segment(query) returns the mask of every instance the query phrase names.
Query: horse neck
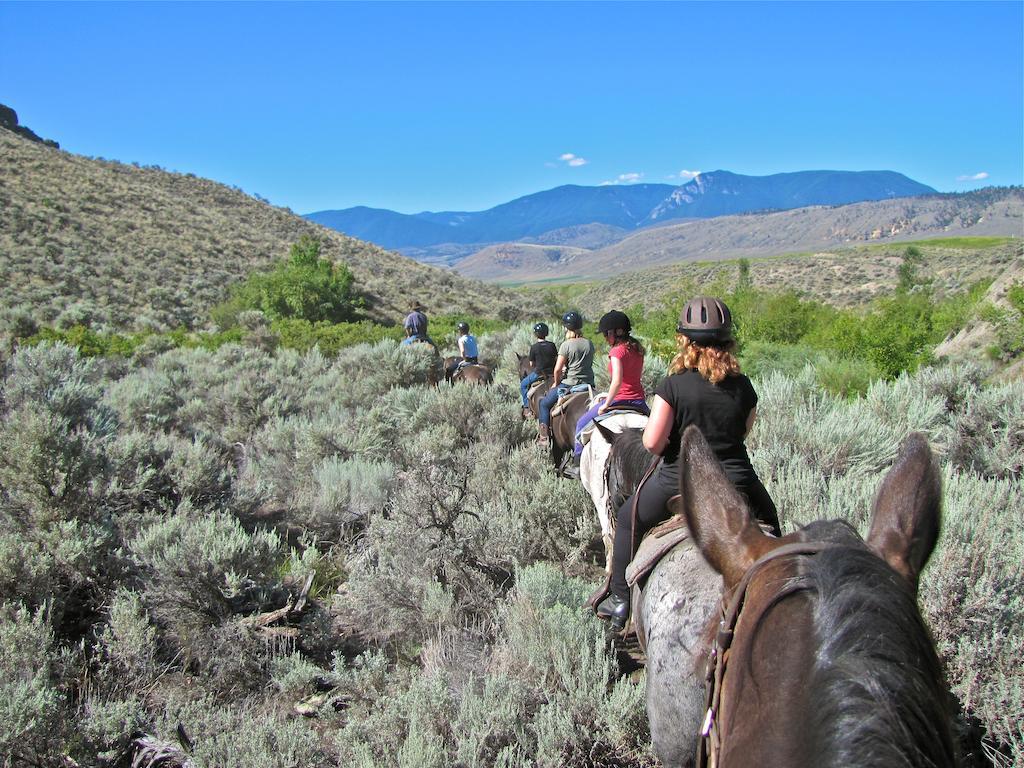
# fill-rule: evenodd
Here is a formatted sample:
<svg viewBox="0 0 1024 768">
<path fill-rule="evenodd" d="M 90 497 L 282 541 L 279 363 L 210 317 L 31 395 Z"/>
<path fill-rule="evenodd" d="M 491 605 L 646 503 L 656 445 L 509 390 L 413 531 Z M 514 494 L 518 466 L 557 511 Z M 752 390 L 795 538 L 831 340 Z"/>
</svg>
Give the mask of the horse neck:
<svg viewBox="0 0 1024 768">
<path fill-rule="evenodd" d="M 949 697 L 934 648 L 917 607 L 916 598 L 903 579 L 864 547 L 841 547 L 824 554 L 775 562 L 753 581 L 737 625 L 725 679 L 720 722 L 724 731 L 721 768 L 772 765 L 813 765 L 829 768 L 851 765 L 952 766 L 957 763 L 950 725 Z"/>
<path fill-rule="evenodd" d="M 777 563 L 765 569 L 765 573 L 750 586 L 737 625 L 723 684 L 721 710 L 719 720 L 723 735 L 720 768 L 744 768 L 748 766 L 786 766 L 814 764 L 811 744 L 806 730 L 812 719 L 808 692 L 817 647 L 813 616 L 814 608 L 812 596 L 805 592 L 794 593 L 777 602 L 773 600 L 781 585 L 796 575 L 790 563 Z"/>
</svg>

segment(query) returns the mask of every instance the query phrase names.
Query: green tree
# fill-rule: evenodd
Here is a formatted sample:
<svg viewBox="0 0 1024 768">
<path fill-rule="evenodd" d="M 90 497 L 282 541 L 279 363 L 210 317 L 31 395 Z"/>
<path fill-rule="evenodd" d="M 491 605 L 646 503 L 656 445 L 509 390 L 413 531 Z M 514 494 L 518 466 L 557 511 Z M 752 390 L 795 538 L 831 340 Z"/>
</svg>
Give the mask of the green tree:
<svg viewBox="0 0 1024 768">
<path fill-rule="evenodd" d="M 320 256 L 321 242 L 317 239 L 304 234 L 301 239 L 291 247 L 290 257 L 269 272 L 254 273 L 233 289 L 231 299 L 212 310 L 213 320 L 223 327 L 230 327 L 237 324 L 239 313 L 248 310 L 261 310 L 270 320 L 293 319 L 335 323 L 356 320 L 361 303 L 353 289 L 353 275 L 345 265 L 334 263 Z"/>
<path fill-rule="evenodd" d="M 903 254 L 901 262 L 897 269 L 897 276 L 898 280 L 897 291 L 904 293 L 908 292 L 917 285 L 922 284 L 919 273 L 919 269 L 923 262 L 923 253 L 915 246 L 908 246 Z"/>
</svg>

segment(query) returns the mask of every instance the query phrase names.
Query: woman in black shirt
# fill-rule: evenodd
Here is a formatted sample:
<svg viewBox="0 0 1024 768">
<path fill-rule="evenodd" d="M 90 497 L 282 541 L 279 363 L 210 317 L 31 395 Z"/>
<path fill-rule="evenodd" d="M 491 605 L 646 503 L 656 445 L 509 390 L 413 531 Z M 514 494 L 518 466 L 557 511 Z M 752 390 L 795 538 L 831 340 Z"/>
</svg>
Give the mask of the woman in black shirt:
<svg viewBox="0 0 1024 768">
<path fill-rule="evenodd" d="M 755 420 L 757 396 L 748 378 L 741 374 L 731 334 L 731 314 L 723 302 L 715 298 L 697 297 L 684 306 L 677 329 L 678 351 L 669 368 L 669 374 L 656 389 L 650 417 L 642 440 L 649 451 L 663 457 L 661 465 L 636 494 L 625 501 L 618 511 L 610 583 L 610 595 L 597 606 L 597 614 L 619 629 L 624 627 L 629 615 L 629 591 L 624 572 L 632 556 L 632 544 L 657 524 L 668 518 L 667 501 L 679 491 L 679 477 L 677 463 L 682 435 L 688 426 L 697 425 L 720 461 L 727 476 L 747 499 L 753 516 L 771 527 L 776 535 L 780 533 L 776 508 L 750 463 L 744 440 Z M 636 532 L 632 529 L 634 499 L 638 494 Z"/>
</svg>

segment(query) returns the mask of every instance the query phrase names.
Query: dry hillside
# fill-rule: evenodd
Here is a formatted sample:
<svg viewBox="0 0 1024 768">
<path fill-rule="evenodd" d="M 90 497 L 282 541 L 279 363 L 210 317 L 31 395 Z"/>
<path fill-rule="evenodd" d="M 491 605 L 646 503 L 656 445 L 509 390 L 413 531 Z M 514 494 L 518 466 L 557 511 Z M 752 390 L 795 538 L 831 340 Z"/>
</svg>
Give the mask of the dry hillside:
<svg viewBox="0 0 1024 768">
<path fill-rule="evenodd" d="M 324 256 L 347 264 L 354 274 L 371 318 L 386 322 L 400 319 L 409 298 L 418 298 L 433 312 L 460 312 L 514 318 L 528 308 L 517 295 L 412 260 L 308 222 L 286 209 L 273 207 L 234 188 L 186 174 L 79 156 L 27 140 L 0 128 L 0 307 L 24 307 L 43 322 L 87 318 L 119 328 L 202 326 L 210 306 L 224 298 L 230 285 L 251 272 L 287 256 L 290 245 L 305 233 L 321 237 Z"/>
<path fill-rule="evenodd" d="M 861 305 L 892 290 L 897 285 L 897 269 L 908 244 L 895 243 L 885 246 L 862 246 L 821 252 L 749 260 L 751 279 L 755 287 L 776 290 L 794 290 L 838 306 Z M 638 304 L 653 308 L 677 297 L 681 291 L 717 284 L 732 287 L 738 274 L 737 261 L 702 261 L 683 263 L 631 272 L 597 283 L 576 299 L 581 306 L 594 308 L 590 312 Z M 1005 282 L 1024 281 L 1024 244 L 1020 239 L 965 240 L 915 242 L 924 257 L 922 271 L 940 295 L 957 292 L 982 279 L 993 279 Z"/>
<path fill-rule="evenodd" d="M 971 236 L 1024 236 L 1024 188 L 990 188 L 971 193 L 908 198 L 831 207 L 811 207 L 779 212 L 718 217 L 644 230 L 611 245 L 596 250 L 567 253 L 565 257 L 554 261 L 535 251 L 522 251 L 515 263 L 496 259 L 494 246 L 459 261 L 455 267 L 460 274 L 484 280 L 519 281 L 596 279 L 618 275 L 625 271 L 686 262 L 759 257 L 796 252 L 819 252 L 865 244 L 897 243 L 920 239 Z"/>
</svg>

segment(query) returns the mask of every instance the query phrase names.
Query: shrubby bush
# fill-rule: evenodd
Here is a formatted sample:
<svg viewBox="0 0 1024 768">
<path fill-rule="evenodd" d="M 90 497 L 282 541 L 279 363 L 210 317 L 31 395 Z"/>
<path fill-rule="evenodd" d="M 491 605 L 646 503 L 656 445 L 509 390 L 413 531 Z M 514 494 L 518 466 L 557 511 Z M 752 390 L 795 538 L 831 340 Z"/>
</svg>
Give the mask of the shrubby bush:
<svg viewBox="0 0 1024 768">
<path fill-rule="evenodd" d="M 61 664 L 48 618 L 42 608 L 31 614 L 25 607 L 3 601 L 0 605 L 0 751 L 5 763 L 42 765 L 56 759 L 60 752 L 66 703 L 61 677 Z"/>
<path fill-rule="evenodd" d="M 608 654 L 602 628 L 581 606 L 590 586 L 567 579 L 551 566 L 538 565 L 521 570 L 513 596 L 498 610 L 497 642 L 483 652 L 486 657 L 471 667 L 476 682 L 459 684 L 452 677 L 465 674 L 466 656 L 459 653 L 451 666 L 436 667 L 412 677 L 407 684 L 376 698 L 375 705 L 359 717 L 350 719 L 334 738 L 340 763 L 365 766 L 443 765 L 490 766 L 501 765 L 582 766 L 655 765 L 647 749 L 642 686 L 618 679 L 616 663 Z"/>
<path fill-rule="evenodd" d="M 291 248 L 289 258 L 270 271 L 252 273 L 241 283 L 233 287 L 230 299 L 212 310 L 211 314 L 215 322 L 223 328 L 228 328 L 238 323 L 240 314 L 248 310 L 258 310 L 272 320 L 292 318 L 312 322 L 324 321 L 339 322 L 353 320 L 363 301 L 354 294 L 352 273 L 345 264 L 337 264 L 321 257 L 321 240 L 305 234 Z"/>
<path fill-rule="evenodd" d="M 1024 526 L 1024 492 L 1018 479 L 990 479 L 953 471 L 949 466 L 944 474 L 943 534 L 922 579 L 920 599 L 953 689 L 964 709 L 985 724 L 990 741 L 1009 748 L 1019 761 L 1024 754 L 1024 674 L 1019 661 L 1024 651 L 1021 623 L 1024 616 L 1024 573 L 1020 567 L 1024 554 L 1020 533 Z"/>
<path fill-rule="evenodd" d="M 3 410 L 0 414 L 0 442 L 4 447 L 0 462 L 0 549 L 5 555 L 0 566 L 0 585 L 5 599 L 18 599 L 34 607 L 46 602 L 59 625 L 67 608 L 76 613 L 93 605 L 96 589 L 110 577 L 110 558 L 115 545 L 109 512 L 104 503 L 109 467 L 106 451 L 117 427 L 116 417 L 101 403 L 98 367 L 79 358 L 73 349 L 60 345 L 21 349 L 10 361 L 1 393 Z"/>
<path fill-rule="evenodd" d="M 481 337 L 481 347 L 500 361 L 496 387 L 426 387 L 437 367 L 431 350 L 389 340 L 343 348 L 333 360 L 322 353 L 228 343 L 216 349 L 140 347 L 131 358 L 86 358 L 65 345 L 20 348 L 6 366 L 0 401 L 0 603 L 0 679 L 23 710 L 0 719 L 30 728 L 18 744 L 25 759 L 48 765 L 66 753 L 82 765 L 114 764 L 174 747 L 179 721 L 194 745 L 189 754 L 196 765 L 598 765 L 649 764 L 641 685 L 622 680 L 597 622 L 579 607 L 586 595 L 600 577 L 591 547 L 599 526 L 580 484 L 558 479 L 519 413 L 514 351 L 528 348 L 530 329 L 518 326 Z M 785 529 L 819 518 L 846 518 L 863 532 L 877 486 L 908 430 L 925 431 L 945 467 L 946 530 L 922 583 L 922 601 L 959 700 L 1007 753 L 1021 755 L 1018 628 L 1024 612 L 1019 597 L 1022 392 L 1019 383 L 986 386 L 983 366 L 936 367 L 870 384 L 855 396 L 822 390 L 823 365 L 797 367 L 769 345 L 747 344 L 769 370 L 755 382 L 762 401 L 750 441 L 753 462 L 777 501 Z M 254 618 L 295 603 L 308 576 L 314 576 L 304 603 L 260 626 Z M 664 360 L 652 352 L 646 366 L 652 386 L 663 373 Z M 289 709 L 316 720 L 287 719 Z"/>
</svg>

